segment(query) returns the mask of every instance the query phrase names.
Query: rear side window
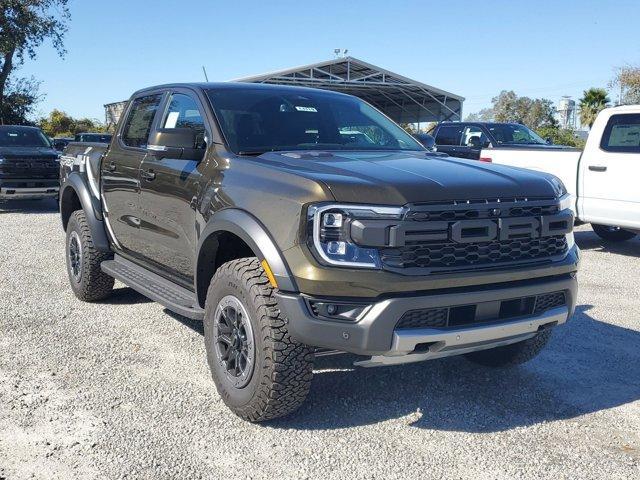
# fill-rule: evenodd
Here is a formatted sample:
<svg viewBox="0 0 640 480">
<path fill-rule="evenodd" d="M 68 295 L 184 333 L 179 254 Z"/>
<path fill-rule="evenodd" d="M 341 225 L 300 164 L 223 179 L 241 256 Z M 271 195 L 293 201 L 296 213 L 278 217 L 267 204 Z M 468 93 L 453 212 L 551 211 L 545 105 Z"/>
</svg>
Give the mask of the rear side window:
<svg viewBox="0 0 640 480">
<path fill-rule="evenodd" d="M 606 126 L 602 137 L 600 146 L 603 150 L 611 152 L 632 153 L 640 153 L 640 114 L 619 114 L 611 116 Z"/>
<path fill-rule="evenodd" d="M 134 100 L 128 117 L 124 126 L 122 136 L 122 140 L 128 147 L 146 148 L 153 120 L 158 107 L 162 98 L 162 94 L 158 94 L 138 98 Z"/>
<path fill-rule="evenodd" d="M 436 145 L 452 145 L 459 146 L 460 144 L 463 126 L 459 125 L 447 125 L 439 127 L 436 137 Z"/>
<path fill-rule="evenodd" d="M 196 132 L 196 144 L 200 145 L 204 144 L 205 130 L 204 122 L 197 104 L 195 100 L 189 96 L 184 94 L 172 94 L 165 117 L 162 123 L 162 128 L 193 128 Z"/>
</svg>

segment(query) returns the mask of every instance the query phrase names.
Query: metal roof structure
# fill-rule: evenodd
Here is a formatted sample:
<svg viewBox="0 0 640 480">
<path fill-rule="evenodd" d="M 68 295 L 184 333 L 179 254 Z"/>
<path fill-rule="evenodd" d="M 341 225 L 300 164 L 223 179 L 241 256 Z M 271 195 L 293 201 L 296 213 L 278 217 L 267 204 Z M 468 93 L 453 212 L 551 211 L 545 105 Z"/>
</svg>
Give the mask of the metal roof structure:
<svg viewBox="0 0 640 480">
<path fill-rule="evenodd" d="M 352 57 L 346 56 L 327 61 L 264 74 L 236 79 L 237 82 L 263 83 L 304 86 L 332 90 L 357 96 L 378 108 L 398 123 L 416 123 L 449 120 L 461 120 L 464 97 L 446 91 L 411 79 Z"/>
</svg>

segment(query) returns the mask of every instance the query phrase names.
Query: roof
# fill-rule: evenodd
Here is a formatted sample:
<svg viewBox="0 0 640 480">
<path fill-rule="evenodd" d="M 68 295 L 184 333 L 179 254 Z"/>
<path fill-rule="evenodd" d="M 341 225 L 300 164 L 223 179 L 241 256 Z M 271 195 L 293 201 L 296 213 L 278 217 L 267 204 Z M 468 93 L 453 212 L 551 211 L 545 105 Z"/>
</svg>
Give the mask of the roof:
<svg viewBox="0 0 640 480">
<path fill-rule="evenodd" d="M 407 123 L 461 119 L 464 97 L 409 78 L 363 61 L 353 57 L 345 57 L 263 74 L 235 79 L 236 82 L 262 83 L 303 86 L 337 91 L 358 96 L 379 108 L 396 121 Z"/>
</svg>

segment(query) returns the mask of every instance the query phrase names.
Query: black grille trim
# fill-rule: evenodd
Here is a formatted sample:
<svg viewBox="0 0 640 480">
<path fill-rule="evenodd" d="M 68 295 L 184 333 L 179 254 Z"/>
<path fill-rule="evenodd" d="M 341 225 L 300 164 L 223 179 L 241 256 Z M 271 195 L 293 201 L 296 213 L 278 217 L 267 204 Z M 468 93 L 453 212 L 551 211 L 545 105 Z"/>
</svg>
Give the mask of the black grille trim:
<svg viewBox="0 0 640 480">
<path fill-rule="evenodd" d="M 527 235 L 513 236 L 507 240 L 489 239 L 466 243 L 452 240 L 454 226 L 460 228 L 456 222 L 468 220 L 467 225 L 476 220 L 485 222 L 489 220 L 499 221 L 509 218 L 527 219 L 553 218 L 566 212 L 560 212 L 559 200 L 555 198 L 495 198 L 479 200 L 453 201 L 446 203 L 424 203 L 408 205 L 403 219 L 405 227 L 401 227 L 400 242 L 393 227 L 390 231 L 390 242 L 378 248 L 383 269 L 406 274 L 423 274 L 448 271 L 489 269 L 519 264 L 542 263 L 559 259 L 568 252 L 568 244 L 563 231 L 556 231 L 555 235 L 534 237 Z M 442 239 L 449 234 L 449 240 Z"/>
<path fill-rule="evenodd" d="M 513 299 L 507 299 L 500 301 L 494 317 L 476 319 L 477 305 L 465 305 L 450 307 L 442 307 L 412 310 L 405 313 L 397 323 L 395 328 L 399 330 L 408 329 L 433 328 L 453 328 L 463 326 L 471 326 L 494 321 L 509 320 L 520 317 L 537 316 L 553 308 L 560 307 L 566 305 L 566 296 L 564 291 L 541 294 L 533 297 L 525 297 Z"/>
</svg>

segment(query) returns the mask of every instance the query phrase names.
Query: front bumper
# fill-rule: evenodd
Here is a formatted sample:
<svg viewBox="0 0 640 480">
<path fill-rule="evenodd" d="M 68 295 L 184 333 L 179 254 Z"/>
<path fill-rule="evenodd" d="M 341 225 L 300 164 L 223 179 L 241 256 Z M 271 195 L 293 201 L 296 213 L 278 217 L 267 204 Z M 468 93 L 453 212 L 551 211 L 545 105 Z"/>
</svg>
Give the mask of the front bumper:
<svg viewBox="0 0 640 480">
<path fill-rule="evenodd" d="M 58 180 L 36 179 L 38 180 L 16 180 L 4 181 L 0 183 L 0 200 L 25 199 L 37 199 L 53 197 L 57 197 L 60 189 L 60 184 Z"/>
<path fill-rule="evenodd" d="M 541 329 L 564 323 L 573 313 L 576 301 L 577 285 L 575 273 L 553 277 L 476 287 L 446 289 L 417 295 L 372 299 L 370 305 L 358 321 L 350 322 L 316 317 L 308 307 L 308 297 L 296 294 L 278 293 L 279 307 L 287 319 L 290 334 L 295 340 L 312 346 L 370 356 L 373 358 L 361 364 L 368 365 L 403 363 L 459 354 L 512 343 L 532 337 Z M 531 315 L 500 321 L 479 322 L 461 327 L 423 328 L 400 330 L 395 327 L 405 313 L 413 310 L 486 304 L 536 296 L 554 292 L 565 292 L 565 306 L 548 310 L 538 315 Z"/>
</svg>

